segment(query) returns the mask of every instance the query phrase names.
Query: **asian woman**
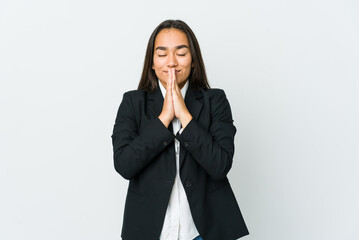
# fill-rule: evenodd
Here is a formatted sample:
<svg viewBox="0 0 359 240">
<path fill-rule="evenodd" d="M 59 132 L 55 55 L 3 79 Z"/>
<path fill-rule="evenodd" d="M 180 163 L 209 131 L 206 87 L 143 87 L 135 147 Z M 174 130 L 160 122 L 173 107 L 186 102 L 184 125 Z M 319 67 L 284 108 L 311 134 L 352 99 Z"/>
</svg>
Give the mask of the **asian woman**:
<svg viewBox="0 0 359 240">
<path fill-rule="evenodd" d="M 122 234 L 123 240 L 203 240 L 234 240 L 249 234 L 227 176 L 232 166 L 234 151 L 234 137 L 236 132 L 229 102 L 223 90 L 210 88 L 206 75 L 205 68 L 198 42 L 193 32 L 187 24 L 180 20 L 166 20 L 155 29 L 150 37 L 147 47 L 142 75 L 137 89 L 125 92 L 118 110 L 112 134 L 115 170 L 123 177 L 129 180 L 123 219 Z"/>
</svg>

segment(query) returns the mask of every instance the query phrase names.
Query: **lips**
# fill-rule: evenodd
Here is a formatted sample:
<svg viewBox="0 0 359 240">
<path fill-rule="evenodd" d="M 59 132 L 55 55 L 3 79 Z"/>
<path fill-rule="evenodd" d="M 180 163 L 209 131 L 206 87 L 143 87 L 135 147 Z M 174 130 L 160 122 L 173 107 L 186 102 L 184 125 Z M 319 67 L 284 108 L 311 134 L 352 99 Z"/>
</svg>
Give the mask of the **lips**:
<svg viewBox="0 0 359 240">
<path fill-rule="evenodd" d="M 178 73 L 182 70 L 175 70 L 176 73 Z M 168 69 L 167 71 L 163 71 L 166 73 L 168 73 Z"/>
</svg>

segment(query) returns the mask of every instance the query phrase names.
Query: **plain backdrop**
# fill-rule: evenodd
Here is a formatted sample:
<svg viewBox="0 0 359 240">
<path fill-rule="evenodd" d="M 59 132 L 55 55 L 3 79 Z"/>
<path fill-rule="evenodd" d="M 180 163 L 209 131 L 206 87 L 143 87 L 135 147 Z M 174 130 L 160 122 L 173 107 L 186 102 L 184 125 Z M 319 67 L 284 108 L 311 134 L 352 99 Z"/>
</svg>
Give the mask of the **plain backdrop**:
<svg viewBox="0 0 359 240">
<path fill-rule="evenodd" d="M 359 3 L 355 0 L 305 0 L 179 1 L 49 0 L 0 0 L 0 240 L 120 240 L 124 202 L 128 182 L 114 171 L 111 137 L 116 114 L 124 92 L 137 88 L 143 65 L 145 50 L 150 34 L 159 23 L 167 19 L 182 19 L 193 29 L 200 43 L 211 87 L 224 89 L 230 102 L 237 133 L 235 141 L 236 149 L 233 166 L 228 176 L 250 232 L 243 240 L 358 240 L 359 200 L 359 82 Z"/>
</svg>

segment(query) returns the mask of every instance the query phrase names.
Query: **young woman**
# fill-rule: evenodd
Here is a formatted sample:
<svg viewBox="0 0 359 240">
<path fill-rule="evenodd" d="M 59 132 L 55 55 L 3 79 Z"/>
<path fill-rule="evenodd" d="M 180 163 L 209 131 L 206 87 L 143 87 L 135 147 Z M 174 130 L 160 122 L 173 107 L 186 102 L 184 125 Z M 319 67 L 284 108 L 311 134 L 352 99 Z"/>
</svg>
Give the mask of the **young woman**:
<svg viewBox="0 0 359 240">
<path fill-rule="evenodd" d="M 115 169 L 123 177 L 129 180 L 122 229 L 122 239 L 127 240 L 201 240 L 235 240 L 249 233 L 244 221 L 226 174 L 231 169 L 234 152 L 234 137 L 236 132 L 229 103 L 223 90 L 209 88 L 199 45 L 194 34 L 187 24 L 179 20 L 168 20 L 161 23 L 153 32 L 148 43 L 142 76 L 137 90 L 125 92 L 118 110 L 112 136 Z"/>
</svg>

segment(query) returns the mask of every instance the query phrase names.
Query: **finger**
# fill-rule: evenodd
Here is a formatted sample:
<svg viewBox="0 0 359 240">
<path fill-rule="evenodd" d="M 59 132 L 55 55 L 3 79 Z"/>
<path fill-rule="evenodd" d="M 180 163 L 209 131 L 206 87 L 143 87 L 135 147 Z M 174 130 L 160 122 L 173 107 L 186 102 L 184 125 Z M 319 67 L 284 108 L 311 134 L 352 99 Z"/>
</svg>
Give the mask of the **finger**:
<svg viewBox="0 0 359 240">
<path fill-rule="evenodd" d="M 172 73 L 169 69 L 168 71 L 168 80 L 166 85 L 166 89 L 169 94 L 171 94 L 171 90 L 172 88 L 171 84 L 172 80 Z"/>
<path fill-rule="evenodd" d="M 176 75 L 175 70 L 176 69 L 172 68 L 172 72 L 173 80 L 176 81 Z"/>
<path fill-rule="evenodd" d="M 178 92 L 178 84 L 176 79 L 173 83 L 173 89 L 177 94 Z"/>
<path fill-rule="evenodd" d="M 180 89 L 178 84 L 177 79 L 175 79 L 174 84 L 174 89 L 178 95 L 179 93 L 180 95 Z"/>
<path fill-rule="evenodd" d="M 172 71 L 168 70 L 168 78 L 166 86 L 168 90 L 171 82 L 171 72 Z"/>
<path fill-rule="evenodd" d="M 171 68 L 172 81 L 171 82 L 171 89 L 173 92 L 174 87 L 175 77 L 174 68 Z"/>
</svg>

